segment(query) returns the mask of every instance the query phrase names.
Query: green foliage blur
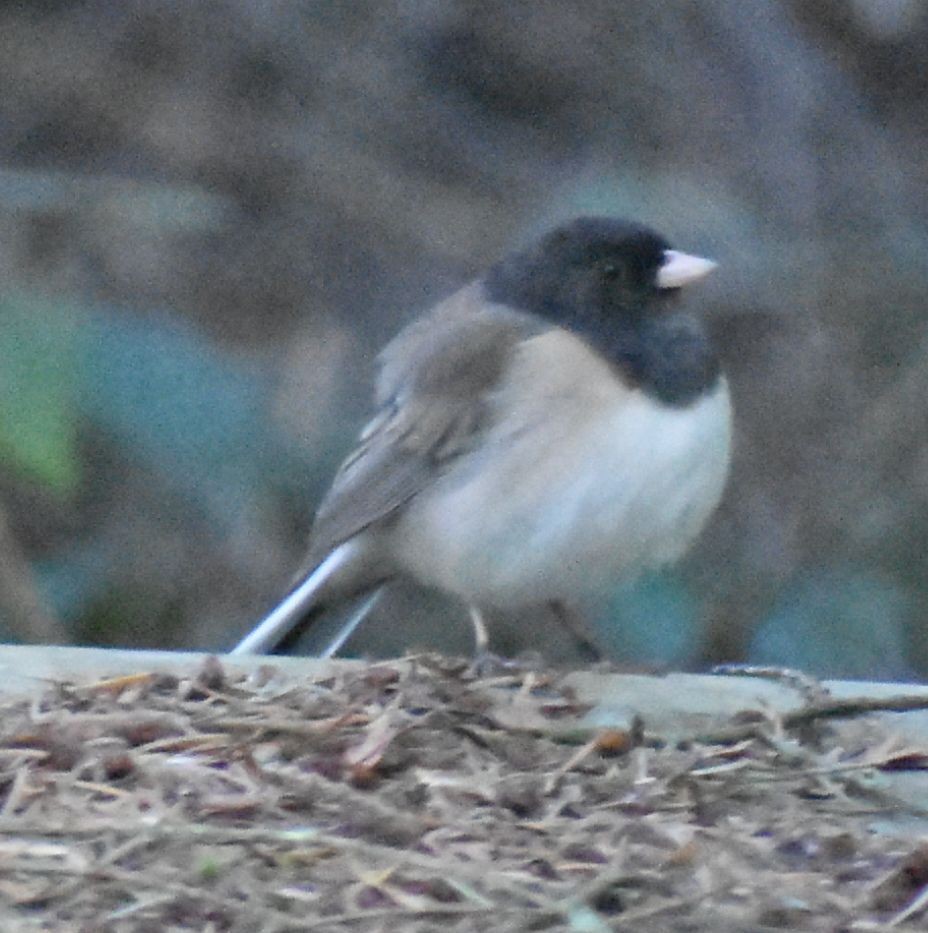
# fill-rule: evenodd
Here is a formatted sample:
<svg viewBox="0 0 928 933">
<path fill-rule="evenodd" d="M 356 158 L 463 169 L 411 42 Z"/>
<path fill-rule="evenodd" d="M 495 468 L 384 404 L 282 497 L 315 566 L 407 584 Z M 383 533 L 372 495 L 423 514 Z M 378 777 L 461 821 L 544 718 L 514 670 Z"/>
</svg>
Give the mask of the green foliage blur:
<svg viewBox="0 0 928 933">
<path fill-rule="evenodd" d="M 0 461 L 4 467 L 38 483 L 61 495 L 73 494 L 79 482 L 81 469 L 77 448 L 77 424 L 75 375 L 79 371 L 73 317 L 68 307 L 44 301 L 35 294 L 11 292 L 0 296 Z"/>
</svg>

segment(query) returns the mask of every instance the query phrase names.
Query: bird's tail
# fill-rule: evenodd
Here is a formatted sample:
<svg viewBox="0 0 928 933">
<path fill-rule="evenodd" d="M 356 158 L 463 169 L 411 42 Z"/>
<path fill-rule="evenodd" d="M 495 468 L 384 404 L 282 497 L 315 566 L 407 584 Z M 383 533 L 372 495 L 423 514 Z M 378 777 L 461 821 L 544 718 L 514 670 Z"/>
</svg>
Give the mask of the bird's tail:
<svg viewBox="0 0 928 933">
<path fill-rule="evenodd" d="M 311 624 L 316 614 L 325 607 L 331 593 L 345 577 L 353 575 L 353 570 L 363 559 L 363 546 L 356 538 L 338 546 L 245 637 L 231 651 L 231 655 L 266 654 L 285 648 L 297 635 Z M 372 608 L 382 593 L 383 585 L 379 583 L 369 587 L 363 602 L 318 655 L 328 659 L 336 654 Z"/>
</svg>

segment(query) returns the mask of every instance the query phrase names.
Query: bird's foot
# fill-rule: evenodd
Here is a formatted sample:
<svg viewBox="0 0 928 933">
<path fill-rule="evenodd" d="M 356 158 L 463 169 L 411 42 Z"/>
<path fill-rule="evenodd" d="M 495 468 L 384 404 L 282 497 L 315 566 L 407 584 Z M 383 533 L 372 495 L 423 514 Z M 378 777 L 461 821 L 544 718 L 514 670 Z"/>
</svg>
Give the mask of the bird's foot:
<svg viewBox="0 0 928 933">
<path fill-rule="evenodd" d="M 544 665 L 540 656 L 521 656 L 517 658 L 508 658 L 485 649 L 478 649 L 468 669 L 468 673 L 477 678 L 494 677 L 513 675 L 519 675 L 538 670 Z"/>
</svg>

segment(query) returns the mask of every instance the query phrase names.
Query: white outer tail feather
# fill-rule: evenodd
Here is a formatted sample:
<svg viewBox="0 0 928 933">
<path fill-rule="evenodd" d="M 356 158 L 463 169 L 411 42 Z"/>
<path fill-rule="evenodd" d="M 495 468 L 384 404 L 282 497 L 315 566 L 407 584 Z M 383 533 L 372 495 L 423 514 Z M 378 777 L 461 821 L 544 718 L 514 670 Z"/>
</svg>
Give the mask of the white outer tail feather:
<svg viewBox="0 0 928 933">
<path fill-rule="evenodd" d="M 326 647 L 317 655 L 321 658 L 328 659 L 335 656 L 379 600 L 385 587 L 381 584 L 372 592 L 366 596 L 361 604 Z"/>
<path fill-rule="evenodd" d="M 350 540 L 340 545 L 245 637 L 231 650 L 230 655 L 266 654 L 273 651 L 313 608 L 319 592 L 333 576 L 357 558 L 361 550 L 358 540 Z M 381 594 L 383 587 L 379 587 L 366 597 L 363 603 L 318 657 L 330 658 L 338 652 L 376 602 Z"/>
</svg>

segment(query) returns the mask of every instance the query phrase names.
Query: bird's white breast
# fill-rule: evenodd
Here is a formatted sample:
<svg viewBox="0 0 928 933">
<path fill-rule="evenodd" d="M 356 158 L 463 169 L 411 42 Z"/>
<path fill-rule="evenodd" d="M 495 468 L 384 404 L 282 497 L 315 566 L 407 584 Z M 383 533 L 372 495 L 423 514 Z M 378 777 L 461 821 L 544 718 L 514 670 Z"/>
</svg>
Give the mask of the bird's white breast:
<svg viewBox="0 0 928 933">
<path fill-rule="evenodd" d="M 621 383 L 607 364 L 578 339 L 562 331 L 551 331 L 524 342 L 506 381 L 493 396 L 494 423 L 472 454 L 459 460 L 444 477 L 410 503 L 396 530 L 397 559 L 422 581 L 456 593 L 469 602 L 486 607 L 507 608 L 541 604 L 554 599 L 576 605 L 608 593 L 616 583 L 680 557 L 716 507 L 722 492 L 730 460 L 731 416 L 728 387 L 723 378 L 713 390 L 686 407 L 668 407 Z"/>
</svg>

